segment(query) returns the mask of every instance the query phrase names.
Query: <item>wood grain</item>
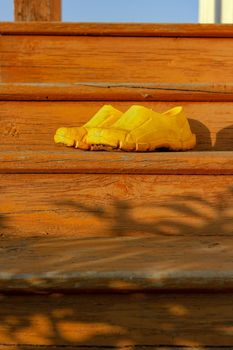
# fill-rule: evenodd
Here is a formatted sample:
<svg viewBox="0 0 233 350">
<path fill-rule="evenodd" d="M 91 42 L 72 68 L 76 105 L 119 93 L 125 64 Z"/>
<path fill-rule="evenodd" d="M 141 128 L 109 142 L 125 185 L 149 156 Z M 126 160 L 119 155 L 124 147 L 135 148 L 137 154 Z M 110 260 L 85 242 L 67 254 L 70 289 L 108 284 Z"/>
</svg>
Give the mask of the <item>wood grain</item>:
<svg viewBox="0 0 233 350">
<path fill-rule="evenodd" d="M 160 175 L 128 175 L 62 174 L 58 175 L 48 174 L 14 174 L 10 175 L 0 175 L 0 189 L 1 193 L 0 212 L 1 234 L 6 237 L 11 235 L 22 237 L 28 236 L 83 237 L 118 237 L 127 236 L 136 237 L 141 235 L 150 237 L 157 236 L 232 236 L 233 229 L 232 214 L 232 203 L 233 197 L 232 190 L 233 176 L 226 176 L 190 175 L 186 176 Z"/>
<path fill-rule="evenodd" d="M 14 237 L 10 239 L 6 237 L 0 240 L 0 290 L 7 292 L 16 292 L 69 291 L 77 292 L 84 291 L 131 291 L 180 290 L 233 290 L 233 284 L 233 242 L 232 237 L 217 236 L 201 237 L 197 235 L 175 236 L 150 236 L 103 238 L 70 238 L 67 231 L 63 237 L 18 238 Z"/>
<path fill-rule="evenodd" d="M 196 346 L 180 346 L 182 347 L 176 346 L 166 346 L 166 350 L 196 350 Z M 127 349 L 132 350 L 136 348 L 140 350 L 144 350 L 145 346 L 135 345 L 137 346 L 127 346 Z M 27 345 L 25 350 L 37 350 L 38 346 L 36 345 Z M 111 346 L 109 347 L 107 346 L 102 347 L 107 350 L 118 350 L 120 346 Z M 153 349 L 159 350 L 164 348 L 164 346 L 154 345 L 153 344 Z M 215 350 L 226 350 L 226 347 L 222 346 L 215 346 Z M 75 350 L 73 345 L 69 346 L 69 345 L 64 348 L 67 350 Z M 86 346 L 82 347 L 83 346 L 77 346 L 75 349 L 82 350 L 86 350 Z M 90 346 L 91 350 L 99 350 L 100 346 Z M 54 347 L 53 345 L 49 347 L 52 349 L 59 350 L 60 348 L 61 347 L 55 345 Z M 14 345 L 10 347 L 13 350 L 17 350 L 19 349 L 18 345 Z M 8 345 L 3 345 L 2 348 L 3 350 L 7 348 Z M 208 350 L 211 350 L 211 345 L 210 347 L 206 346 L 205 348 Z M 227 350 L 232 350 L 232 346 L 228 346 L 230 347 L 227 347 Z"/>
<path fill-rule="evenodd" d="M 36 150 L 32 151 L 23 150 L 19 151 L 0 151 L 0 173 L 5 174 L 47 173 L 66 174 L 126 174 L 148 174 L 159 175 L 157 174 L 192 175 L 208 175 L 233 175 L 233 152 L 192 152 L 178 153 L 170 152 L 136 153 L 114 152 L 86 152 L 73 149 L 60 148 L 60 150 L 40 151 Z"/>
<path fill-rule="evenodd" d="M 0 59 L 1 71 L 1 82 L 36 83 L 82 83 L 91 82 L 100 83 L 104 82 L 113 83 L 164 83 L 168 84 L 207 83 L 227 84 L 233 81 L 233 40 L 229 38 L 187 38 L 137 37 L 133 38 L 127 37 L 99 37 L 81 36 L 77 37 L 57 36 L 12 36 L 1 36 L 1 55 Z"/>
<path fill-rule="evenodd" d="M 39 0 L 41 1 L 35 0 L 14 0 L 14 7 L 15 21 L 29 22 L 34 21 L 61 21 L 61 0 Z"/>
<path fill-rule="evenodd" d="M 233 101 L 233 85 L 230 83 L 226 84 L 204 83 L 194 83 L 180 84 L 172 83 L 168 84 L 136 83 L 96 83 L 91 83 L 0 83 L 0 100 L 21 101 L 94 101 L 102 100 L 115 101 L 205 101 L 209 102 L 226 101 Z"/>
<path fill-rule="evenodd" d="M 166 346 L 166 350 L 196 350 L 196 346 L 175 346 L 171 345 L 173 346 Z M 71 345 L 65 346 L 65 350 L 72 350 L 76 349 L 81 350 L 86 350 L 86 346 L 79 346 L 75 347 Z M 142 350 L 146 349 L 144 345 L 138 345 L 134 346 L 127 346 L 127 349 L 131 350 L 135 349 Z M 113 346 L 107 347 L 109 346 L 106 346 L 102 347 L 105 350 L 119 350 L 119 346 Z M 26 345 L 26 350 L 38 350 L 38 346 L 36 345 Z M 165 347 L 164 346 L 156 345 L 152 345 L 153 349 L 160 350 L 161 350 Z M 226 350 L 225 346 L 214 346 L 215 350 Z M 55 350 L 59 350 L 61 346 L 53 345 L 49 347 Z M 92 345 L 94 346 L 88 347 L 92 350 L 98 350 L 101 348 L 97 346 Z M 14 350 L 18 350 L 19 346 L 17 345 L 11 345 L 11 349 Z M 5 344 L 1 345 L 1 350 L 3 350 L 7 349 L 8 345 L 3 345 Z M 210 350 L 213 348 L 210 346 L 205 346 L 205 349 Z M 227 346 L 227 350 L 232 350 L 232 346 Z M 45 346 L 45 348 L 48 347 L 49 346 Z M 122 345 L 120 348 L 122 349 Z M 22 350 L 22 345 L 21 347 Z M 43 350 L 43 345 L 42 348 Z"/>
<path fill-rule="evenodd" d="M 132 102 L 109 102 L 104 101 L 94 102 L 92 101 L 86 102 L 5 102 L 0 102 L 0 111 L 1 115 L 0 124 L 0 133 L 1 137 L 0 148 L 0 152 L 13 151 L 18 152 L 31 151 L 64 152 L 64 158 L 66 152 L 70 152 L 71 158 L 74 150 L 68 150 L 62 146 L 54 144 L 53 137 L 56 129 L 62 126 L 80 126 L 92 117 L 104 103 L 111 104 L 122 111 L 126 111 L 132 104 Z M 180 104 L 184 107 L 184 111 L 189 119 L 190 125 L 192 130 L 197 136 L 197 145 L 194 151 L 233 151 L 233 102 L 178 102 L 135 102 L 135 104 L 140 104 L 153 109 L 159 112 L 163 112 L 170 108 Z M 15 157 L 17 158 L 20 153 Z"/>
<path fill-rule="evenodd" d="M 11 296 L 0 295 L 0 349 L 27 349 L 48 348 L 85 349 L 174 349 L 233 349 L 232 316 L 233 263 L 232 246 L 233 218 L 232 155 L 233 147 L 232 90 L 233 25 L 153 25 L 34 23 L 1 24 L 0 89 L 0 137 L 0 194 L 0 289 Z M 198 142 L 196 151 L 208 150 L 213 152 L 135 154 L 113 153 L 87 153 L 55 146 L 52 135 L 59 126 L 79 126 L 89 119 L 105 101 L 115 101 L 114 106 L 125 111 L 133 101 L 151 101 L 144 104 L 162 112 L 181 101 L 190 120 L 192 131 L 197 134 Z M 59 20 L 59 8 L 52 14 L 49 8 L 56 0 L 37 2 L 32 0 L 27 14 L 16 7 L 16 16 L 21 20 Z M 66 101 L 73 100 L 91 102 L 33 102 L 37 100 Z M 17 0 L 17 5 L 30 4 L 25 0 Z M 42 294 L 55 291 L 51 296 Z M 29 295 L 12 295 L 26 292 Z M 31 102 L 14 102 L 27 100 Z M 69 293 L 64 296 L 61 291 Z"/>
<path fill-rule="evenodd" d="M 5 35 L 55 35 L 62 36 L 67 35 L 76 36 L 80 35 L 95 36 L 129 36 L 136 37 L 140 36 L 153 37 L 227 37 L 233 38 L 233 25 L 229 24 L 175 24 L 129 23 L 131 24 L 123 23 L 46 23 L 14 23 L 10 22 L 8 23 L 1 23 L 0 30 L 0 34 Z"/>
<path fill-rule="evenodd" d="M 228 350 L 233 348 L 232 335 L 232 310 L 233 298 L 231 293 L 164 293 L 147 294 L 115 295 L 108 294 L 90 295 L 66 295 L 58 294 L 34 296 L 2 296 L 0 312 L 0 344 L 4 344 L 1 349 L 18 347 L 16 349 L 34 349 L 33 345 L 39 347 L 50 349 L 64 348 L 68 350 L 90 348 L 94 350 L 111 347 L 113 349 L 122 349 L 126 348 L 132 350 L 136 348 L 143 349 L 147 347 L 155 349 L 191 350 L 210 347 L 218 350 L 222 345 Z"/>
</svg>

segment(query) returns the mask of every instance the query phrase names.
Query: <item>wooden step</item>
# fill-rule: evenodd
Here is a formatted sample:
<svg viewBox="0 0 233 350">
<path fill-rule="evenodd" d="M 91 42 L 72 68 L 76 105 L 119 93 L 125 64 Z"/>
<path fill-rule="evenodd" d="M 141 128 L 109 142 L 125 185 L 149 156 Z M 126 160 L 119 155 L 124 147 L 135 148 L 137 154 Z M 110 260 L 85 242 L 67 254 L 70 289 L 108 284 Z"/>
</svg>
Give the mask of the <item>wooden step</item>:
<svg viewBox="0 0 233 350">
<path fill-rule="evenodd" d="M 215 26 L 212 31 L 209 26 L 201 36 L 202 27 L 192 26 L 170 28 L 165 25 L 137 27 L 138 29 L 132 37 L 133 26 L 128 31 L 126 26 L 123 32 L 116 26 L 112 30 L 106 37 L 108 26 L 104 25 L 98 27 L 99 31 L 87 24 L 73 26 L 73 35 L 64 35 L 72 29 L 70 25 L 59 26 L 55 27 L 51 26 L 51 34 L 56 33 L 58 35 L 48 35 L 50 30 L 48 26 L 40 32 L 41 28 L 34 26 L 36 35 L 33 35 L 33 26 L 31 26 L 32 31 L 24 29 L 28 26 L 23 25 L 20 33 L 20 25 L 9 24 L 2 27 L 1 44 L 1 83 L 8 83 L 123 83 L 143 83 L 196 84 L 217 83 L 225 85 L 231 84 L 233 76 L 232 70 L 233 58 L 233 40 L 231 32 L 232 26 L 225 26 L 219 37 Z M 163 29 L 165 34 L 161 36 Z M 206 94 L 207 100 L 210 94 Z"/>
<path fill-rule="evenodd" d="M 19 35 L 26 36 L 24 35 L 35 36 L 41 35 L 56 36 L 97 36 L 122 37 L 126 36 L 133 37 L 183 37 L 187 38 L 191 37 L 226 38 L 233 38 L 232 25 L 228 24 L 177 24 L 134 23 L 73 23 L 69 23 L 55 22 L 51 23 L 37 22 L 1 22 L 0 33 L 2 35 Z"/>
<path fill-rule="evenodd" d="M 108 350 L 131 349 L 143 350 L 147 348 L 159 350 L 165 349 L 172 350 L 192 350 L 201 349 L 232 350 L 232 310 L 233 298 L 232 293 L 210 293 L 205 292 L 191 293 L 184 292 L 168 293 L 164 292 L 158 293 L 109 294 L 91 294 L 63 295 L 59 293 L 48 295 L 23 295 L 1 296 L 0 321 L 0 343 L 1 349 L 28 349 L 32 350 L 43 349 L 64 349 L 71 350 L 76 349 L 83 350 L 90 349 L 95 350 L 104 349 Z"/>
<path fill-rule="evenodd" d="M 232 248 L 233 168 L 233 94 L 232 81 L 233 25 L 69 24 L 61 23 L 7 23 L 0 26 L 1 57 L 0 86 L 0 194 L 0 349 L 7 349 L 105 349 L 158 349 L 163 350 L 232 349 L 233 259 Z M 197 136 L 197 146 L 193 151 L 182 153 L 157 152 L 147 154 L 98 152 L 83 152 L 54 144 L 53 136 L 57 128 L 63 126 L 81 126 L 106 102 L 125 112 L 133 104 L 141 104 L 161 112 L 179 104 L 183 106 L 192 130 Z"/>
<path fill-rule="evenodd" d="M 233 151 L 233 102 L 227 102 L 141 102 L 143 101 L 127 102 L 102 101 L 94 102 L 61 102 L 57 101 L 49 102 L 30 102 L 0 101 L 0 108 L 1 117 L 0 124 L 0 132 L 2 136 L 0 146 L 0 151 L 27 151 L 32 150 L 53 152 L 57 150 L 67 152 L 66 148 L 61 148 L 54 144 L 53 137 L 57 128 L 63 126 L 79 126 L 86 122 L 106 103 L 111 104 L 124 112 L 133 104 L 141 104 L 156 111 L 161 112 L 180 104 L 184 107 L 184 111 L 188 118 L 192 130 L 197 136 L 197 145 L 194 150 L 197 151 Z"/>
<path fill-rule="evenodd" d="M 1 234 L 6 237 L 11 236 L 25 237 L 32 236 L 48 237 L 52 236 L 57 237 L 109 237 L 129 236 L 133 237 L 143 235 L 153 237 L 163 235 L 184 237 L 188 235 L 193 237 L 204 236 L 232 236 L 232 202 L 233 198 L 232 189 L 232 175 L 141 175 L 116 174 L 1 174 L 0 179 L 0 186 L 1 194 L 0 209 L 2 224 Z"/>
<path fill-rule="evenodd" d="M 159 235 L 134 237 L 96 238 L 86 238 L 80 239 L 67 237 L 65 230 L 62 238 L 15 238 L 3 238 L 0 242 L 0 289 L 5 292 L 16 291 L 36 292 L 41 291 L 70 291 L 74 292 L 91 291 L 144 291 L 167 290 L 207 290 L 212 291 L 233 289 L 233 248 L 232 238 L 222 235 L 211 237 L 200 237 L 199 235 L 173 236 Z"/>
<path fill-rule="evenodd" d="M 0 82 L 0 100 L 21 101 L 95 101 L 103 100 L 106 101 L 184 101 L 194 101 L 231 102 L 233 97 L 233 85 L 230 83 L 146 83 L 123 82 L 119 83 L 106 82 L 96 82 L 64 83 L 57 82 L 53 83 L 15 82 L 4 83 Z"/>
<path fill-rule="evenodd" d="M 212 174 L 217 175 L 233 175 L 233 151 L 225 152 L 213 152 L 209 151 L 197 152 L 179 152 L 181 153 L 167 152 L 137 153 L 115 152 L 87 152 L 71 148 L 63 148 L 61 147 L 53 151 L 39 150 L 41 151 L 29 151 L 25 150 L 17 151 L 0 151 L 0 174 L 36 174 L 40 173 L 59 174 L 121 174 L 168 175 L 208 175 Z"/>
</svg>

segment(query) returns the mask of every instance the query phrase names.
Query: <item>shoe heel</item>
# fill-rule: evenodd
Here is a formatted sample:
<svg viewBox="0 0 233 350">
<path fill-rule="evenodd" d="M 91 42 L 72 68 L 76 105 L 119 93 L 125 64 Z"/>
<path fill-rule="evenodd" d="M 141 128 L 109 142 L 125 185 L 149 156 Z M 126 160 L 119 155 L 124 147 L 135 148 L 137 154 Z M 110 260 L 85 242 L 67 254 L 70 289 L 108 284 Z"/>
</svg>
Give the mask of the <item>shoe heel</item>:
<svg viewBox="0 0 233 350">
<path fill-rule="evenodd" d="M 194 134 L 192 134 L 190 138 L 182 142 L 182 150 L 189 150 L 195 147 L 196 143 L 196 135 Z"/>
</svg>

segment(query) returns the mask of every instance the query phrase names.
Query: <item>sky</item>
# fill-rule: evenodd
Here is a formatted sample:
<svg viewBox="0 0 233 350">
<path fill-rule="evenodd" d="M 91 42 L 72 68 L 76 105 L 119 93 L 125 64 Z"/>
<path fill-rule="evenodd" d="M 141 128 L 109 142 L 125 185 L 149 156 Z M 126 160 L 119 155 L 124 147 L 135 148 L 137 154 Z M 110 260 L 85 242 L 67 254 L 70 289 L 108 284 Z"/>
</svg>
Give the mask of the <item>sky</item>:
<svg viewBox="0 0 233 350">
<path fill-rule="evenodd" d="M 165 22 L 174 23 L 198 23 L 198 0 L 62 0 L 62 20 L 68 22 L 157 22 L 161 23 Z M 13 0 L 0 0 L 0 21 L 13 21 Z"/>
</svg>

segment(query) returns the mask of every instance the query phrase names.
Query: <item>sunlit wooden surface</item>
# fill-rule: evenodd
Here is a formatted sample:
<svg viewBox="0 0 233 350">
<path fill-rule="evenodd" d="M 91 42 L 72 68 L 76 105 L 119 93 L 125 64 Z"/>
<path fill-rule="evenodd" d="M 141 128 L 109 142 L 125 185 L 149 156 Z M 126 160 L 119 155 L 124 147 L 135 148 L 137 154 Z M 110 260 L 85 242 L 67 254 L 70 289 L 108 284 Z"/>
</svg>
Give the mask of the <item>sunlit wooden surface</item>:
<svg viewBox="0 0 233 350">
<path fill-rule="evenodd" d="M 0 289 L 0 349 L 7 349 L 86 349 L 162 349 L 166 350 L 233 349 L 233 309 L 232 305 L 233 273 L 232 237 L 233 229 L 233 133 L 232 72 L 233 34 L 232 26 L 188 25 L 132 25 L 39 23 L 1 24 L 0 143 Z M 162 151 L 147 153 L 102 152 L 96 153 L 84 152 L 54 144 L 53 135 L 59 126 L 79 126 L 88 120 L 106 102 L 125 112 L 133 104 L 142 104 L 161 112 L 178 104 L 183 106 L 192 130 L 197 136 L 197 145 L 193 151 L 176 153 Z"/>
</svg>

